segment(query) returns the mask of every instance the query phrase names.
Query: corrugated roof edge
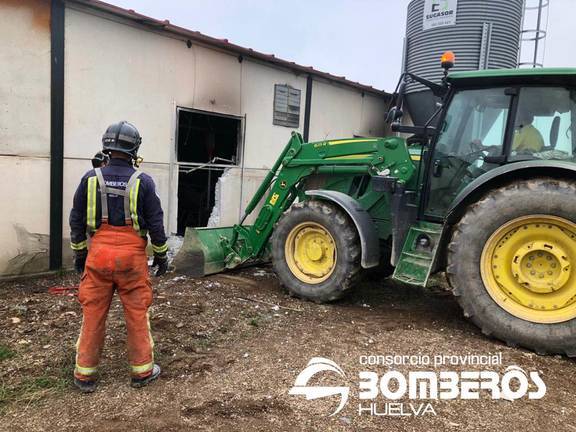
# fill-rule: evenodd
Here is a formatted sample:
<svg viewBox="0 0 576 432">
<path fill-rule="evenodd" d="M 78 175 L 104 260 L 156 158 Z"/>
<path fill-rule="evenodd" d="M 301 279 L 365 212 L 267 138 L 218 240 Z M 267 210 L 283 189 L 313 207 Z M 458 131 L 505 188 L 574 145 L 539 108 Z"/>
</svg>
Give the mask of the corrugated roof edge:
<svg viewBox="0 0 576 432">
<path fill-rule="evenodd" d="M 273 54 L 266 54 L 244 47 L 231 43 L 226 39 L 219 39 L 191 30 L 171 24 L 168 20 L 160 20 L 143 15 L 132 10 L 125 9 L 99 0 L 66 0 L 67 3 L 74 3 L 87 6 L 138 22 L 139 24 L 148 25 L 156 29 L 180 35 L 185 37 L 193 42 L 195 41 L 207 45 L 212 46 L 244 56 L 249 57 L 284 67 L 300 73 L 313 75 L 327 80 L 336 82 L 371 93 L 382 96 L 389 97 L 391 93 L 341 77 L 317 70 L 310 66 L 305 66 L 275 57 Z"/>
</svg>

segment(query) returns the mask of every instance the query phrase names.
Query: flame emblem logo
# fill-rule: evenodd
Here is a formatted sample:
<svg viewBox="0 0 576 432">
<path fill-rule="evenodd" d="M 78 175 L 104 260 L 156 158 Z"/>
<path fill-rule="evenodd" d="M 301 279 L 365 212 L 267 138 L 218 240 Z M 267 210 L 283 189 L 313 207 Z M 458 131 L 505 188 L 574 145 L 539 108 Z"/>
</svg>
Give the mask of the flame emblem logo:
<svg viewBox="0 0 576 432">
<path fill-rule="evenodd" d="M 338 395 L 340 395 L 340 402 L 335 411 L 330 414 L 330 416 L 335 415 L 341 411 L 347 403 L 349 395 L 349 387 L 345 386 L 308 386 L 308 382 L 312 377 L 321 372 L 334 372 L 343 378 L 347 378 L 341 368 L 334 362 L 328 359 L 320 357 L 314 357 L 308 363 L 306 367 L 297 377 L 293 386 L 288 393 L 291 395 L 304 395 L 308 401 L 310 400 Z"/>
</svg>

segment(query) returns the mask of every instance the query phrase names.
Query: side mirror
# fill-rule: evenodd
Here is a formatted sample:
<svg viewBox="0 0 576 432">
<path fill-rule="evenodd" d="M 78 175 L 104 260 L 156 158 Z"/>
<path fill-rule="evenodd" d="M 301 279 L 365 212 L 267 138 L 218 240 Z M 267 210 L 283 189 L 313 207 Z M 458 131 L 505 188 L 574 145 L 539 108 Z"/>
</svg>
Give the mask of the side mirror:
<svg viewBox="0 0 576 432">
<path fill-rule="evenodd" d="M 403 115 L 403 109 L 402 111 L 405 90 L 406 84 L 403 79 L 399 84 L 397 93 L 396 93 L 394 101 L 395 105 L 388 112 L 386 118 L 386 123 L 393 123 L 400 119 Z"/>
<path fill-rule="evenodd" d="M 388 111 L 386 118 L 386 123 L 390 124 L 395 122 L 400 119 L 403 115 L 403 113 L 402 109 L 395 106 Z"/>
</svg>

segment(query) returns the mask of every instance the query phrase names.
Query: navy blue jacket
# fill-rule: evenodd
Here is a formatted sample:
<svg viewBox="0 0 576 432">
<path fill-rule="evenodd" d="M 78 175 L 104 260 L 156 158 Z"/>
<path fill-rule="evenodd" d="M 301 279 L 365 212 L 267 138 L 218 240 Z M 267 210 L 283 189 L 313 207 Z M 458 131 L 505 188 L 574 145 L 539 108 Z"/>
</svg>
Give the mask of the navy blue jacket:
<svg viewBox="0 0 576 432">
<path fill-rule="evenodd" d="M 137 207 L 138 222 L 142 236 L 146 237 L 146 230 L 150 237 L 154 252 L 158 254 L 166 253 L 166 237 L 163 222 L 163 212 L 160 200 L 156 192 L 153 179 L 143 172 L 139 177 L 140 185 L 138 190 Z M 86 248 L 87 230 L 87 208 L 88 178 L 96 176 L 95 170 L 90 170 L 83 177 L 74 196 L 73 207 L 71 211 L 69 221 L 71 229 L 71 247 L 75 250 L 81 250 Z M 108 166 L 101 169 L 107 187 L 125 190 L 128 181 L 135 170 L 130 162 L 122 159 L 112 158 Z M 109 216 L 108 223 L 115 226 L 126 226 L 124 211 L 124 197 L 108 194 L 108 212 Z M 101 225 L 101 217 L 100 188 L 98 187 L 96 197 L 96 229 Z"/>
</svg>

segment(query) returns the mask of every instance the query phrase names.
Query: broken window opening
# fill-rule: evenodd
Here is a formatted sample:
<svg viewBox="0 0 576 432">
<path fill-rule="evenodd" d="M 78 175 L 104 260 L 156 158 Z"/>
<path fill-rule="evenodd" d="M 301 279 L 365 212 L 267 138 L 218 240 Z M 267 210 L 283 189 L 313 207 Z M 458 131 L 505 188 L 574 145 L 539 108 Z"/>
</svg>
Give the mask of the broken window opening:
<svg viewBox="0 0 576 432">
<path fill-rule="evenodd" d="M 206 227 L 215 203 L 215 192 L 216 184 L 227 166 L 236 166 L 240 157 L 239 151 L 241 139 L 241 119 L 236 117 L 182 108 L 178 108 L 177 117 L 177 156 L 179 172 L 178 177 L 178 201 L 177 234 L 184 235 L 187 227 Z"/>
</svg>

